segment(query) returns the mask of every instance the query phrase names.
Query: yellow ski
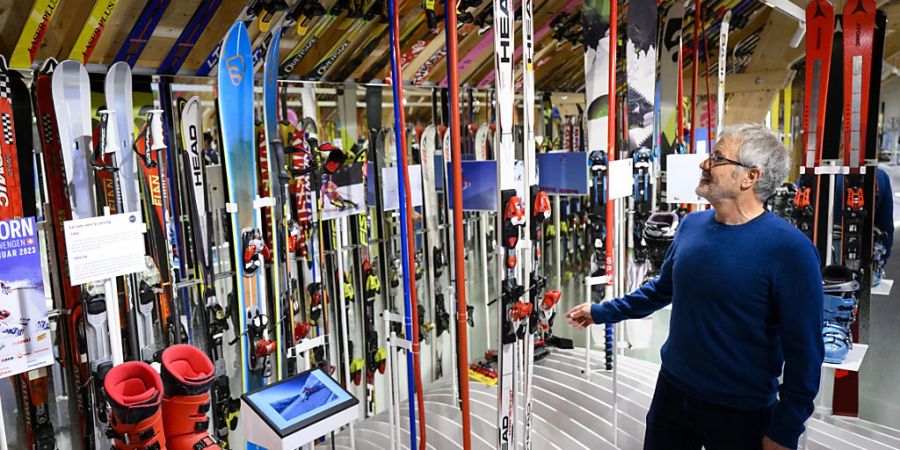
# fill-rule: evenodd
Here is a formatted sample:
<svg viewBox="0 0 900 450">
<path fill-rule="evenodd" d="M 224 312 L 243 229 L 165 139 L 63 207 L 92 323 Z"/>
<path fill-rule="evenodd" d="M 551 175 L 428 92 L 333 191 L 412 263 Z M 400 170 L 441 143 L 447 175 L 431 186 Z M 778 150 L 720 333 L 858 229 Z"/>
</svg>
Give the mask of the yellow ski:
<svg viewBox="0 0 900 450">
<path fill-rule="evenodd" d="M 80 60 L 86 65 L 90 56 L 97 44 L 113 11 L 119 0 L 97 0 L 85 24 L 80 32 L 72 49 L 69 55 L 69 59 Z"/>
<path fill-rule="evenodd" d="M 46 34 L 53 16 L 61 0 L 37 0 L 34 5 L 25 24 L 25 26 L 16 45 L 11 57 L 10 64 L 10 68 L 30 69 L 34 59 L 42 41 Z"/>
</svg>

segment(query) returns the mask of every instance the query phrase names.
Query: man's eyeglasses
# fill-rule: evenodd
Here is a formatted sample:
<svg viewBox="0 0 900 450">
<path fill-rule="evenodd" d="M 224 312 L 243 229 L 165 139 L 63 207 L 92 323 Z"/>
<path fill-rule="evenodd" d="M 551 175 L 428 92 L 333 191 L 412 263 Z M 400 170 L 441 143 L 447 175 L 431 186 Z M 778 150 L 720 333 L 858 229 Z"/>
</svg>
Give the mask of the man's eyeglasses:
<svg viewBox="0 0 900 450">
<path fill-rule="evenodd" d="M 708 159 L 713 167 L 715 166 L 728 165 L 736 165 L 748 169 L 755 168 L 754 166 L 750 166 L 738 161 L 727 158 L 717 153 L 714 152 L 709 155 Z"/>
</svg>

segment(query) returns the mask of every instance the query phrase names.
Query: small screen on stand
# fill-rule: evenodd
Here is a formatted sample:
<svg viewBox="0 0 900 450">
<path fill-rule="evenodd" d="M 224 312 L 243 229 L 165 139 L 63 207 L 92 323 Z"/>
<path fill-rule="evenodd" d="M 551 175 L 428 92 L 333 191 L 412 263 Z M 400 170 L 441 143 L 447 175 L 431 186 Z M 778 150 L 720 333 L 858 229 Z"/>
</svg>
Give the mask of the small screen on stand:
<svg viewBox="0 0 900 450">
<path fill-rule="evenodd" d="M 243 395 L 245 400 L 282 438 L 358 403 L 356 399 L 336 383 L 333 379 L 317 369 L 313 369 Z"/>
</svg>

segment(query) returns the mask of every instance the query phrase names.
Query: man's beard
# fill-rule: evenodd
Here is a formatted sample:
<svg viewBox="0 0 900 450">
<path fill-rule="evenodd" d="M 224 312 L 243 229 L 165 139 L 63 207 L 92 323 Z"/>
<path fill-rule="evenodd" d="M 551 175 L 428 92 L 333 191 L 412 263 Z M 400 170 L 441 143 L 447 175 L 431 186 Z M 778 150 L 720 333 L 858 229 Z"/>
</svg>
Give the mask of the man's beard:
<svg viewBox="0 0 900 450">
<path fill-rule="evenodd" d="M 707 183 L 703 185 L 703 178 L 701 178 L 701 182 L 695 190 L 695 194 L 705 199 L 711 203 L 721 200 L 734 199 L 738 198 L 738 192 L 733 189 L 726 188 L 715 182 L 710 178 L 706 178 Z"/>
</svg>

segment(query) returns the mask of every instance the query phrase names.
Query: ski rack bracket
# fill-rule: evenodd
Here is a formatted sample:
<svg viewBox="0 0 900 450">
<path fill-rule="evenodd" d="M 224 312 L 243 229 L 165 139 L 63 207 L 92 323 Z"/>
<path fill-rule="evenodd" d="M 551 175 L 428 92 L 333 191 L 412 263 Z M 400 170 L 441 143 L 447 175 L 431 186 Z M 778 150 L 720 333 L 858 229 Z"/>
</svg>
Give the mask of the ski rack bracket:
<svg viewBox="0 0 900 450">
<path fill-rule="evenodd" d="M 390 330 L 387 339 L 388 354 L 385 363 L 385 377 L 391 394 L 387 396 L 388 404 L 386 408 L 389 414 L 390 441 L 392 450 L 399 450 L 400 446 L 400 438 L 402 431 L 400 427 L 401 420 L 400 415 L 400 404 L 399 391 L 395 385 L 399 385 L 399 380 L 395 380 L 396 375 L 393 370 L 395 363 L 392 361 L 397 357 L 396 352 L 391 348 L 399 348 L 411 353 L 413 348 L 412 341 L 408 339 L 398 337 L 397 333 L 392 328 L 392 323 L 405 324 L 406 317 L 386 309 L 382 314 L 385 330 Z M 415 448 L 415 442 L 411 447 Z"/>
<path fill-rule="evenodd" d="M 260 210 L 263 208 L 273 208 L 276 204 L 274 198 L 270 196 L 264 197 L 258 197 L 253 201 L 253 205 L 254 209 Z"/>
</svg>

